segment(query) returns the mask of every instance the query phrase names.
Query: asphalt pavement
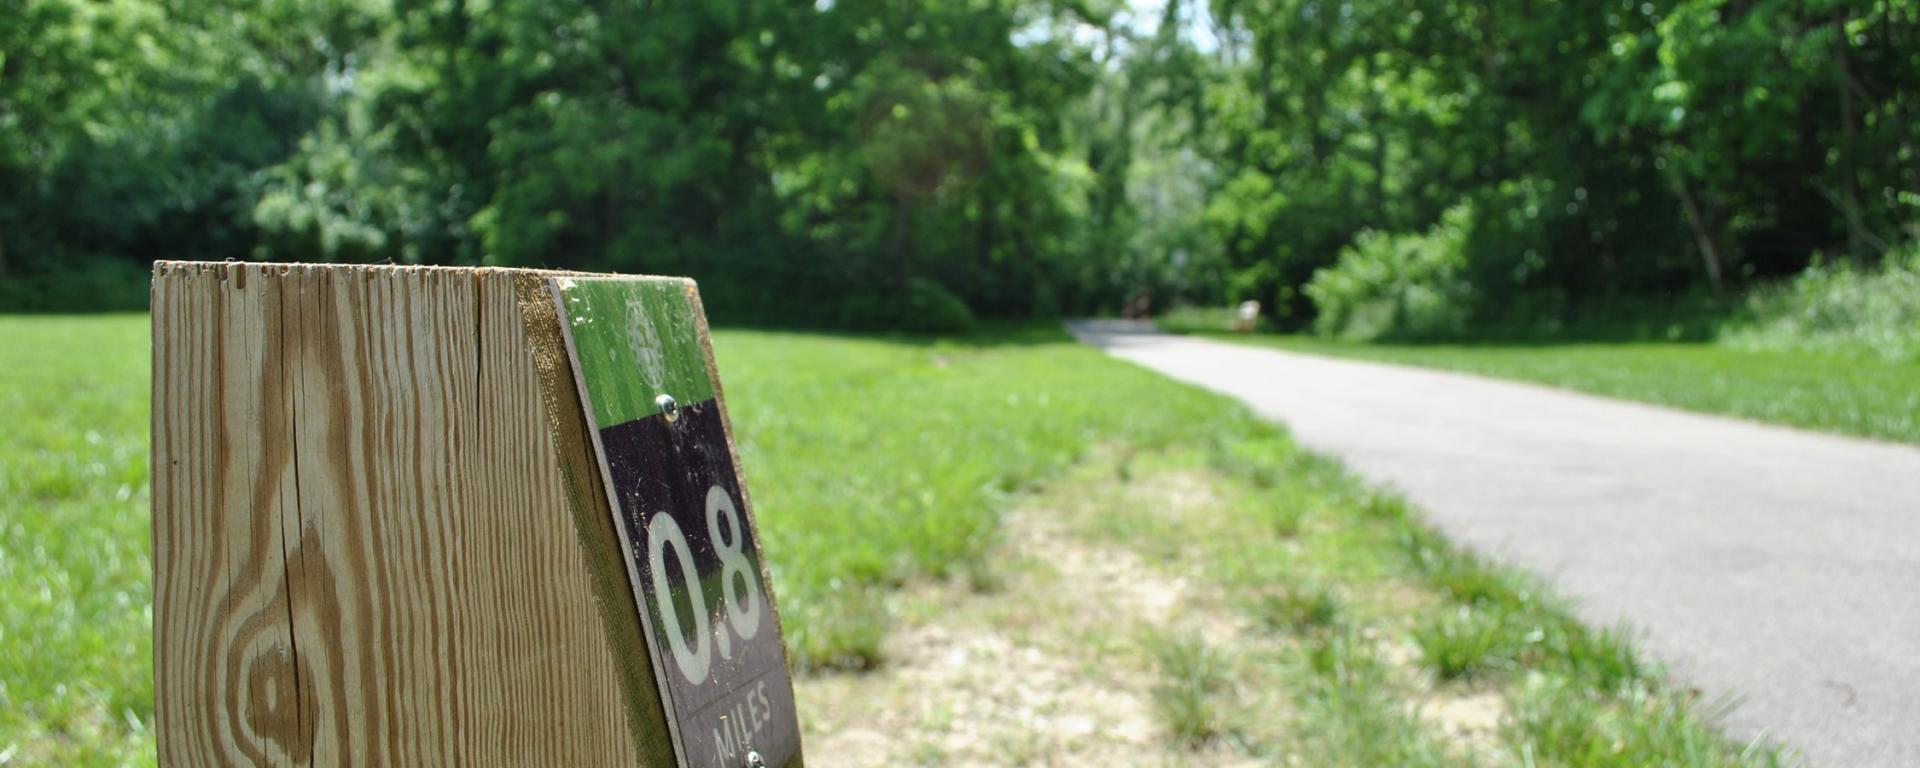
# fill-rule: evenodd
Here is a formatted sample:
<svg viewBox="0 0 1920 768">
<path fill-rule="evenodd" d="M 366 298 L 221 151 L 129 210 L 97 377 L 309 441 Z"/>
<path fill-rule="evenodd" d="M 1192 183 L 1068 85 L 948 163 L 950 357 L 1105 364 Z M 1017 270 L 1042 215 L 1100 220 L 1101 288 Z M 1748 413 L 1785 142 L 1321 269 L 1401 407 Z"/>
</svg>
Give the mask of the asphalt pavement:
<svg viewBox="0 0 1920 768">
<path fill-rule="evenodd" d="M 1778 739 L 1818 766 L 1920 766 L 1920 447 L 1844 438 L 1455 373 L 1336 359 L 1158 333 L 1145 324 L 1094 320 L 1069 326 L 1082 341 L 1169 376 L 1235 397 L 1287 426 L 1303 445 L 1340 458 L 1358 474 L 1400 490 L 1456 541 L 1548 577 L 1590 624 L 1629 624 L 1644 633 L 1644 646 L 1708 698 L 1735 697 L 1741 702 L 1724 724 L 1733 737 Z"/>
</svg>

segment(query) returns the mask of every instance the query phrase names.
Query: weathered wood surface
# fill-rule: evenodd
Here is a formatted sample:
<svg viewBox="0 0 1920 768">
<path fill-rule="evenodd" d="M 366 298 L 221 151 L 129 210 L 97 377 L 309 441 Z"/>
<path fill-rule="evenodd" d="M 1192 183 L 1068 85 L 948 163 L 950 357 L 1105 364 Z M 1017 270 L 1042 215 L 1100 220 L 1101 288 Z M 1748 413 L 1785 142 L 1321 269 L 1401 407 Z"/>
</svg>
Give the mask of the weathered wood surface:
<svg viewBox="0 0 1920 768">
<path fill-rule="evenodd" d="M 156 719 L 162 765 L 673 765 L 664 721 L 552 305 L 538 271 L 160 263 L 154 277 L 153 499 Z"/>
</svg>

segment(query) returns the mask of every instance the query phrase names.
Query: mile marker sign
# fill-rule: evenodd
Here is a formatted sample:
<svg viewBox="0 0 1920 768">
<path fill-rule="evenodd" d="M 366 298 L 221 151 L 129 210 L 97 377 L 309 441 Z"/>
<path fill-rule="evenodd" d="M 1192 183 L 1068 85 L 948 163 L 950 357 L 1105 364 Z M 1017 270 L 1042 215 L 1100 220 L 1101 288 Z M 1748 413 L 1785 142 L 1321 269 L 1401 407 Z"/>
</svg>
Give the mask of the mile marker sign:
<svg viewBox="0 0 1920 768">
<path fill-rule="evenodd" d="M 559 277 L 550 281 L 639 612 L 645 628 L 653 668 L 680 767 L 738 768 L 761 764 L 775 768 L 802 765 L 798 728 L 779 623 L 732 444 L 704 318 L 693 281 L 680 279 Z"/>
</svg>

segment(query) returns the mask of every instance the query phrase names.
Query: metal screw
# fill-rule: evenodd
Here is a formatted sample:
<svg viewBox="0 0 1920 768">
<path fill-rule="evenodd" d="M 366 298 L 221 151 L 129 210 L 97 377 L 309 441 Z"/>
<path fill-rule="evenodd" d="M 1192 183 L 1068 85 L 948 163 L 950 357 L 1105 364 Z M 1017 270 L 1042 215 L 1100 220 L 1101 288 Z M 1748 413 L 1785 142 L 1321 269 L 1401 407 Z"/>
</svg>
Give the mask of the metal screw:
<svg viewBox="0 0 1920 768">
<path fill-rule="evenodd" d="M 760 754 L 755 750 L 749 749 L 746 753 L 746 762 L 747 768 L 766 768 L 766 763 Z"/>
<path fill-rule="evenodd" d="M 673 397 L 664 393 L 657 396 L 655 400 L 655 405 L 659 408 L 665 419 L 670 424 L 676 421 L 679 415 L 679 406 Z"/>
</svg>

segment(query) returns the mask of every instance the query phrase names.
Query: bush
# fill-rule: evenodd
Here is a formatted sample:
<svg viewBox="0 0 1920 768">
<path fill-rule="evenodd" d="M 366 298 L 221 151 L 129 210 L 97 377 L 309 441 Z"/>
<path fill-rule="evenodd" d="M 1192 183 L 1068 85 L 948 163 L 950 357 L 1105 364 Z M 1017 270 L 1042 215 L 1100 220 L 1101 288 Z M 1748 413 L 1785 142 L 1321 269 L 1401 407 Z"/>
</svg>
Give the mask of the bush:
<svg viewBox="0 0 1920 768">
<path fill-rule="evenodd" d="M 1749 294 L 1743 314 L 1723 329 L 1721 339 L 1734 346 L 1845 351 L 1877 355 L 1895 361 L 1920 361 L 1920 242 L 1890 252 L 1878 269 L 1863 269 L 1844 262 L 1831 265 L 1818 259 L 1797 277 L 1780 284 L 1755 289 Z"/>
<path fill-rule="evenodd" d="M 977 324 L 972 311 L 963 300 L 937 282 L 922 278 L 910 278 L 902 290 L 871 293 L 849 297 L 841 304 L 841 324 L 852 328 L 925 334 L 962 333 L 974 330 Z"/>
<path fill-rule="evenodd" d="M 1468 279 L 1469 264 L 1464 247 L 1473 220 L 1473 207 L 1464 203 L 1448 210 L 1434 227 L 1419 234 L 1364 232 L 1342 252 L 1334 265 L 1317 271 L 1304 290 L 1316 309 L 1315 332 L 1355 340 L 1438 336 L 1462 332 L 1471 316 L 1472 287 Z"/>
<path fill-rule="evenodd" d="M 151 273 L 139 265 L 124 260 L 90 259 L 54 271 L 0 279 L 0 313 L 68 313 L 145 310 L 149 305 Z"/>
<path fill-rule="evenodd" d="M 976 325 L 974 315 L 964 301 L 937 282 L 920 278 L 915 278 L 908 281 L 903 297 L 903 313 L 897 326 L 901 330 L 920 333 L 959 333 L 973 330 Z"/>
</svg>

